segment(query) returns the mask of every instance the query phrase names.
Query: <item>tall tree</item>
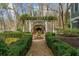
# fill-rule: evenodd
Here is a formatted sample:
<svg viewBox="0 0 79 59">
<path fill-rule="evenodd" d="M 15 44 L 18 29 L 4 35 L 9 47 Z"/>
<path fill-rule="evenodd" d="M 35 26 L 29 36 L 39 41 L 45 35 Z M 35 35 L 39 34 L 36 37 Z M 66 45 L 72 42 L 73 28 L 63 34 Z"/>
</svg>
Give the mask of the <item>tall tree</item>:
<svg viewBox="0 0 79 59">
<path fill-rule="evenodd" d="M 70 21 L 69 16 L 69 10 L 72 4 L 71 3 L 67 3 L 66 6 L 65 17 L 65 28 L 68 28 L 69 22 L 70 24 L 69 19 Z"/>
<path fill-rule="evenodd" d="M 3 30 L 3 22 L 1 13 L 1 9 L 0 11 L 0 30 Z"/>
<path fill-rule="evenodd" d="M 14 14 L 16 18 L 16 29 L 19 29 L 20 21 L 19 22 L 20 17 L 19 19 L 20 15 L 18 12 L 18 5 L 16 4 L 12 4 L 12 7 L 14 8 L 8 8 L 14 11 Z"/>
<path fill-rule="evenodd" d="M 6 31 L 6 27 L 4 17 L 4 10 L 7 10 L 8 4 L 9 3 L 0 3 L 0 6 L 2 18 L 4 26 L 4 29 L 2 30 Z"/>
<path fill-rule="evenodd" d="M 63 5 L 62 3 L 59 3 L 59 11 L 60 13 L 59 14 L 61 18 L 62 26 L 64 30 L 64 16 Z"/>
</svg>

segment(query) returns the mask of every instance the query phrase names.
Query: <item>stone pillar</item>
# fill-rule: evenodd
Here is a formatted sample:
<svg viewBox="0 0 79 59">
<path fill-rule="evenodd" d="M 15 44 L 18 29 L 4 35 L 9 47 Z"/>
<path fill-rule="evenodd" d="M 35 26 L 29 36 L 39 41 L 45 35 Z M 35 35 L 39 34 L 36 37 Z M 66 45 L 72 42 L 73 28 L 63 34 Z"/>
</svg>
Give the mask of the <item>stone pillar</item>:
<svg viewBox="0 0 79 59">
<path fill-rule="evenodd" d="M 53 32 L 55 32 L 54 27 L 55 29 L 54 25 L 55 27 L 55 21 L 52 21 L 53 27 Z"/>
<path fill-rule="evenodd" d="M 31 32 L 31 20 L 29 20 L 29 32 Z"/>
<path fill-rule="evenodd" d="M 47 33 L 47 19 L 45 22 L 45 27 Z"/>
<path fill-rule="evenodd" d="M 72 28 L 72 23 L 71 14 L 71 10 L 69 10 L 70 14 L 70 28 Z"/>
</svg>

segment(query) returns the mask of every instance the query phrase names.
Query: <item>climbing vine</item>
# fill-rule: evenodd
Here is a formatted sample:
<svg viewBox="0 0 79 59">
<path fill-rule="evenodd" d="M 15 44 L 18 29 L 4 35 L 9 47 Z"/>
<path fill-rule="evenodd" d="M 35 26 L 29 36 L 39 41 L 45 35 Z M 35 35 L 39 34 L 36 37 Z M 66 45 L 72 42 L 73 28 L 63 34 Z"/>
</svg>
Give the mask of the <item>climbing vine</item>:
<svg viewBox="0 0 79 59">
<path fill-rule="evenodd" d="M 22 21 L 25 20 L 56 20 L 58 18 L 55 16 L 37 16 L 33 17 L 35 16 L 30 16 L 26 14 L 22 14 L 20 17 L 20 21 L 21 19 Z"/>
</svg>

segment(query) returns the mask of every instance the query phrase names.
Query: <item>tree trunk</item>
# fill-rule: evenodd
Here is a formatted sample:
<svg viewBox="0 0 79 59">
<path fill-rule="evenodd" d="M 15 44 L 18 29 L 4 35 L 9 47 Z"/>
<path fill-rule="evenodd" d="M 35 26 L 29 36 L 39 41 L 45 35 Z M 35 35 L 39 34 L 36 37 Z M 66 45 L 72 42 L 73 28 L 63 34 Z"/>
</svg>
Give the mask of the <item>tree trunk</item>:
<svg viewBox="0 0 79 59">
<path fill-rule="evenodd" d="M 6 28 L 5 21 L 2 14 L 3 23 L 4 27 L 3 31 L 6 31 Z"/>
<path fill-rule="evenodd" d="M 19 20 L 19 15 L 16 10 L 14 6 L 12 4 L 13 9 L 10 9 L 14 11 L 16 18 L 16 29 L 20 28 L 19 27 L 20 22 L 19 24 L 20 21 Z"/>
<path fill-rule="evenodd" d="M 65 28 L 68 28 L 69 19 L 68 21 L 69 18 L 69 14 L 68 11 L 70 8 L 72 4 L 69 5 L 69 3 L 67 3 L 67 8 L 65 12 Z"/>
<path fill-rule="evenodd" d="M 63 9 L 61 13 L 62 23 L 62 24 L 64 30 L 64 20 L 63 13 Z"/>
<path fill-rule="evenodd" d="M 62 26 L 64 30 L 64 17 L 63 10 L 63 6 L 60 2 L 59 5 L 60 10 L 59 11 L 61 16 Z"/>
</svg>

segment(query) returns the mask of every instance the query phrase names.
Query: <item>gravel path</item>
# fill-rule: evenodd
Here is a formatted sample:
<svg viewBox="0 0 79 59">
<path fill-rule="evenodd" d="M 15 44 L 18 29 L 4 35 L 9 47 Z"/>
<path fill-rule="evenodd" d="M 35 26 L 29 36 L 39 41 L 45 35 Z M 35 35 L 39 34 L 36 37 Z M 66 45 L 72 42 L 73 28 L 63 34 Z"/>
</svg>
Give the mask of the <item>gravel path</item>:
<svg viewBox="0 0 79 59">
<path fill-rule="evenodd" d="M 45 39 L 39 39 L 41 38 L 37 39 L 33 39 L 31 48 L 26 55 L 29 56 L 52 56 L 54 54 L 52 52 L 48 47 L 45 41 Z"/>
</svg>

